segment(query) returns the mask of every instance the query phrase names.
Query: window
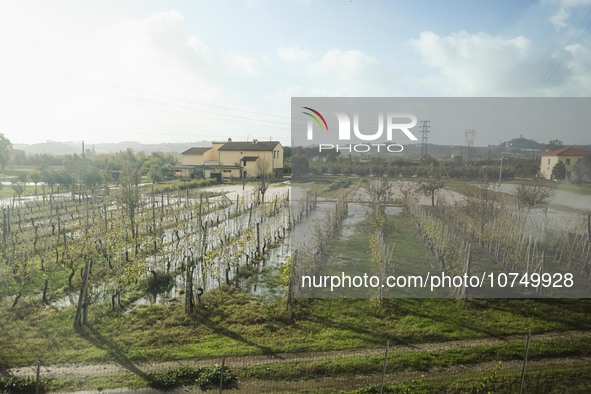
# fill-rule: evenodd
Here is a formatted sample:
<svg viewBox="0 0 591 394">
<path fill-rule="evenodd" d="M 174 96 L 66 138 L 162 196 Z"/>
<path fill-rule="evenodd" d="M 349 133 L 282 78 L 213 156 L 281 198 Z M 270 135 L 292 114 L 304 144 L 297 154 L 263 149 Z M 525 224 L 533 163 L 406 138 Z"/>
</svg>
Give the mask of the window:
<svg viewBox="0 0 591 394">
<path fill-rule="evenodd" d="M 550 159 L 548 159 L 548 165 L 550 165 Z"/>
<path fill-rule="evenodd" d="M 568 158 L 566 160 L 566 165 L 570 165 L 571 164 L 571 160 L 572 159 Z"/>
</svg>

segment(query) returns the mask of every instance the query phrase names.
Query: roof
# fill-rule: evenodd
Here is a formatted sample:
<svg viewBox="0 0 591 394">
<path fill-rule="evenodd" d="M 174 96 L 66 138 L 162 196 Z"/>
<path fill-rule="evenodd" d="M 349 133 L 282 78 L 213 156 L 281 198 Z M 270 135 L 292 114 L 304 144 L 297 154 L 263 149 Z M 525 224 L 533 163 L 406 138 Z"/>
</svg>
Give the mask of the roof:
<svg viewBox="0 0 591 394">
<path fill-rule="evenodd" d="M 556 150 L 550 151 L 543 154 L 541 155 L 544 156 L 582 156 L 591 155 L 591 150 L 587 150 L 571 147 L 566 147 L 568 148 L 563 148 Z"/>
<path fill-rule="evenodd" d="M 280 143 L 277 141 L 259 141 L 255 143 L 254 141 L 238 141 L 234 142 L 232 141 L 230 142 L 226 142 L 223 146 L 219 148 L 219 151 L 272 151 Z"/>
<path fill-rule="evenodd" d="M 245 162 L 250 161 L 255 161 L 260 157 L 256 156 L 243 156 L 241 160 Z"/>
<path fill-rule="evenodd" d="M 181 155 L 201 155 L 203 154 L 211 148 L 208 147 L 193 147 L 181 153 Z"/>
</svg>

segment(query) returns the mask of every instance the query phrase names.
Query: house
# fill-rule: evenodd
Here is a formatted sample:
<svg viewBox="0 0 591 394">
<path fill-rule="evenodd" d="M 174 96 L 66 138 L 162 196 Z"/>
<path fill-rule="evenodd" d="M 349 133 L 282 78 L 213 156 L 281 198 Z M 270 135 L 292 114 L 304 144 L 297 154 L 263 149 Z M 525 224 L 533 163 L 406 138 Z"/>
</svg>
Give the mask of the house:
<svg viewBox="0 0 591 394">
<path fill-rule="evenodd" d="M 233 141 L 229 138 L 226 142 L 214 141 L 211 147 L 197 148 L 191 148 L 181 154 L 181 165 L 174 168 L 175 174 L 182 179 L 220 177 L 226 179 L 239 179 L 256 178 L 262 173 L 273 174 L 277 177 L 281 177 L 283 172 L 283 147 L 279 141 L 259 141 L 255 139 L 251 141 Z"/>
<path fill-rule="evenodd" d="M 572 180 L 572 170 L 578 160 L 587 155 L 591 155 L 591 151 L 572 147 L 568 147 L 543 153 L 541 157 L 540 171 L 542 176 L 547 179 L 553 179 L 552 170 L 557 163 L 561 162 L 565 165 L 566 171 L 566 180 Z"/>
</svg>

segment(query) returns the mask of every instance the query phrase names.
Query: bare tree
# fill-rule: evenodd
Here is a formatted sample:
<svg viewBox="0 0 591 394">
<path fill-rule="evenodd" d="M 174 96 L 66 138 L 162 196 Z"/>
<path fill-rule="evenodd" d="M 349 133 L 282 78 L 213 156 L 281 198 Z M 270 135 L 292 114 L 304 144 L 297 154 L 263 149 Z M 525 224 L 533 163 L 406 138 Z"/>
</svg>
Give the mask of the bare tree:
<svg viewBox="0 0 591 394">
<path fill-rule="evenodd" d="M 28 176 L 25 172 L 20 172 L 17 177 L 18 178 L 11 180 L 12 187 L 19 199 L 20 199 L 22 194 L 25 190 L 26 188 L 26 184 Z"/>
<path fill-rule="evenodd" d="M 470 188 L 466 194 L 465 211 L 479 230 L 480 236 L 484 233 L 485 226 L 496 218 L 503 208 L 503 203 L 501 196 L 495 188 L 496 182 L 485 175 L 475 184 Z"/>
<path fill-rule="evenodd" d="M 430 173 L 427 179 L 426 179 L 419 184 L 419 190 L 424 194 L 431 197 L 431 203 L 434 208 L 435 205 L 435 197 L 438 190 L 444 188 L 445 184 L 443 180 L 442 174 L 440 171 L 433 168 Z"/>
<path fill-rule="evenodd" d="M 134 239 L 137 237 L 136 230 L 136 214 L 140 204 L 141 194 L 139 187 L 141 172 L 141 168 L 140 164 L 132 162 L 126 162 L 122 168 L 119 180 L 121 187 L 117 196 L 117 201 L 121 206 L 128 218 L 130 223 L 131 234 Z"/>
<path fill-rule="evenodd" d="M 256 173 L 257 183 L 256 190 L 260 195 L 260 201 L 264 203 L 265 194 L 273 177 L 272 168 L 270 171 L 270 163 L 268 159 L 264 157 L 259 157 L 256 161 Z"/>
<path fill-rule="evenodd" d="M 521 205 L 532 206 L 549 202 L 549 200 L 555 195 L 555 190 L 549 187 L 543 185 L 539 183 L 533 184 L 521 184 L 516 187 L 516 192 L 518 201 Z"/>
<path fill-rule="evenodd" d="M 402 198 L 403 203 L 406 208 L 408 208 L 411 201 L 411 199 L 415 194 L 417 190 L 417 184 L 413 182 L 403 181 L 399 183 L 399 190 L 403 197 Z"/>
<path fill-rule="evenodd" d="M 372 179 L 367 180 L 364 182 L 364 186 L 368 193 L 370 197 L 372 207 L 378 210 L 383 211 L 385 204 L 391 200 L 392 196 L 392 192 L 393 180 L 386 176 L 382 176 L 378 180 Z"/>
<path fill-rule="evenodd" d="M 384 239 L 386 234 L 386 217 L 385 208 L 387 203 L 391 201 L 393 181 L 389 178 L 385 176 L 377 180 L 373 179 L 364 181 L 364 186 L 370 198 L 369 209 L 366 214 L 370 227 L 370 236 L 369 240 L 370 252 L 370 259 L 375 275 L 384 278 L 391 267 L 393 249 L 393 245 L 387 246 Z M 381 290 L 378 297 L 382 302 L 384 294 Z"/>
</svg>

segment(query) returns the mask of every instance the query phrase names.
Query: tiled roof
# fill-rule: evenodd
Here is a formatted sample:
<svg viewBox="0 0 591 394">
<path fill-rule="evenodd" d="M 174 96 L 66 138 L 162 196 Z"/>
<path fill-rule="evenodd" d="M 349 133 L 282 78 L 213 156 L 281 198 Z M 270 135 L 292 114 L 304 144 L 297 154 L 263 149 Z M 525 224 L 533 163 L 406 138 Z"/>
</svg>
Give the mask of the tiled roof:
<svg viewBox="0 0 591 394">
<path fill-rule="evenodd" d="M 260 157 L 256 156 L 243 156 L 241 160 L 245 162 L 250 161 L 255 161 Z"/>
<path fill-rule="evenodd" d="M 181 153 L 183 155 L 201 155 L 203 154 L 211 148 L 208 147 L 193 147 Z"/>
<path fill-rule="evenodd" d="M 226 142 L 223 146 L 218 149 L 221 151 L 272 151 L 280 143 L 277 141 L 260 141 L 256 142 L 250 141 L 237 141 L 235 142 Z"/>
<path fill-rule="evenodd" d="M 541 155 L 544 156 L 582 156 L 591 155 L 591 151 L 572 147 L 566 147 L 568 148 L 563 148 L 547 152 Z"/>
</svg>

